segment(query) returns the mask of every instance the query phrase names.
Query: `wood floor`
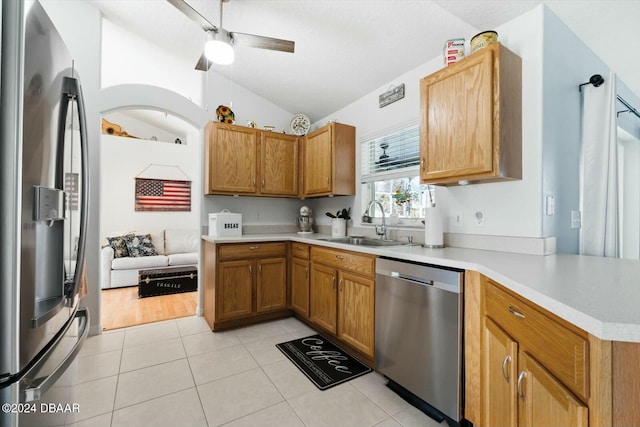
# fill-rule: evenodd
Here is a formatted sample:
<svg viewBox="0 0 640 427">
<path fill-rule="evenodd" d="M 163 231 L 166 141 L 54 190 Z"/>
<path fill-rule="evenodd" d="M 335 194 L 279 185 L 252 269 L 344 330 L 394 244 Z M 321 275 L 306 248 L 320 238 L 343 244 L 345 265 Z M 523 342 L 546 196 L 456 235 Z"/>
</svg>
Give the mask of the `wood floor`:
<svg viewBox="0 0 640 427">
<path fill-rule="evenodd" d="M 102 290 L 101 317 L 103 329 L 108 330 L 189 316 L 195 315 L 197 304 L 197 292 L 190 292 L 142 298 L 138 299 L 137 292 L 138 290 L 136 286 L 132 287 Z"/>
</svg>

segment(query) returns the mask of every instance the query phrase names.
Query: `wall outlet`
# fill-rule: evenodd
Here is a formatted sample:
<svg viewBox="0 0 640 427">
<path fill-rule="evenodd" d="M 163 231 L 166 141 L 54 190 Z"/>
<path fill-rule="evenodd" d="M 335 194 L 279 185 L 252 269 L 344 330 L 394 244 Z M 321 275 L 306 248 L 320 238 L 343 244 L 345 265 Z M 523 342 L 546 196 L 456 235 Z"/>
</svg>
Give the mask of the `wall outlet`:
<svg viewBox="0 0 640 427">
<path fill-rule="evenodd" d="M 464 224 L 462 211 L 452 211 L 451 216 L 451 221 L 452 225 L 458 227 L 462 227 Z"/>
<path fill-rule="evenodd" d="M 483 211 L 476 211 L 473 216 L 474 225 L 480 227 L 484 227 L 485 225 L 485 216 Z"/>
</svg>

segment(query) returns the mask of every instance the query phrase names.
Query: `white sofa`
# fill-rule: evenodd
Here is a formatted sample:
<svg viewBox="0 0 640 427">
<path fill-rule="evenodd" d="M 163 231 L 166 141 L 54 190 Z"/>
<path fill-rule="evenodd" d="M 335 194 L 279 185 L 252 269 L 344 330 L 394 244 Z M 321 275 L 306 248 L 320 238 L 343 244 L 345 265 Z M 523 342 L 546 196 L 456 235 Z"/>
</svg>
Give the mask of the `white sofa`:
<svg viewBox="0 0 640 427">
<path fill-rule="evenodd" d="M 107 289 L 132 286 L 138 285 L 138 270 L 181 266 L 198 265 L 200 237 L 197 230 L 166 229 L 158 232 L 134 232 L 140 235 L 149 234 L 155 249 L 158 255 L 114 258 L 114 249 L 108 244 L 101 249 L 101 289 Z"/>
</svg>

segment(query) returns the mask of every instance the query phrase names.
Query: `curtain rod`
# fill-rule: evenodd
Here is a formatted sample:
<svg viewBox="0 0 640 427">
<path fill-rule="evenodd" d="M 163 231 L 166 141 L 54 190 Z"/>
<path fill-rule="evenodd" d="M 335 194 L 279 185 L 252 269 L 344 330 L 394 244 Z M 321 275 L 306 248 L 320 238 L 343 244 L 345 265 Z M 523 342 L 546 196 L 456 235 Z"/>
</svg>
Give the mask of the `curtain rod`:
<svg viewBox="0 0 640 427">
<path fill-rule="evenodd" d="M 617 112 L 619 114 L 623 112 L 629 112 L 640 118 L 640 112 L 639 112 L 625 100 L 621 97 L 622 96 L 617 95 L 617 100 L 621 102 L 627 109 L 629 110 Z"/>
<path fill-rule="evenodd" d="M 629 112 L 640 118 L 640 112 L 629 103 L 620 96 L 621 95 L 616 95 L 618 101 L 620 101 L 628 110 L 621 111 L 617 112 L 617 117 L 621 113 L 625 112 Z M 604 79 L 600 74 L 595 74 L 590 77 L 588 82 L 579 85 L 579 90 L 580 92 L 583 85 L 592 84 L 595 88 L 600 86 L 604 83 Z"/>
</svg>

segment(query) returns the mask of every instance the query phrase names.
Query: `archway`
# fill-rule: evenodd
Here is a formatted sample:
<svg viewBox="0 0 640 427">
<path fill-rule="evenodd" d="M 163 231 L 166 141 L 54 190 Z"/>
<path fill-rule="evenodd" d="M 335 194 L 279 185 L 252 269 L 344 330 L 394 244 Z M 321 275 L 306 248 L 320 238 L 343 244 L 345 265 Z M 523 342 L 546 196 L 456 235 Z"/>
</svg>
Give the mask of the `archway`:
<svg viewBox="0 0 640 427">
<path fill-rule="evenodd" d="M 98 294 L 101 318 L 105 320 L 105 305 L 102 300 L 103 286 L 118 282 L 111 280 L 111 270 L 103 258 L 102 247 L 106 242 L 105 236 L 111 232 L 135 230 L 143 234 L 147 231 L 158 231 L 163 228 L 159 224 L 177 224 L 166 228 L 184 228 L 184 223 L 197 224 L 197 233 L 199 237 L 201 222 L 201 209 L 203 198 L 201 189 L 202 177 L 202 143 L 203 129 L 208 120 L 206 112 L 188 99 L 175 92 L 159 87 L 147 85 L 129 84 L 105 88 L 100 93 L 100 111 L 102 115 L 132 110 L 151 110 L 163 112 L 176 117 L 188 124 L 189 136 L 184 147 L 175 147 L 171 144 L 164 144 L 143 138 L 130 139 L 101 134 L 100 175 L 100 238 L 101 244 L 100 283 L 94 295 Z M 185 173 L 191 184 L 191 211 L 187 213 L 167 212 L 134 212 L 134 191 L 131 183 L 140 171 L 146 169 L 148 165 L 167 171 L 170 166 Z M 201 288 L 198 284 L 197 307 L 192 314 L 201 313 L 202 301 Z M 130 269 L 129 279 L 119 282 L 119 286 L 133 286 L 131 275 L 136 273 L 137 269 Z M 200 266 L 199 243 L 196 248 L 198 265 Z M 118 210 L 119 215 L 114 215 L 114 206 L 118 206 Z M 116 327 L 131 326 L 131 324 L 122 324 Z"/>
</svg>

